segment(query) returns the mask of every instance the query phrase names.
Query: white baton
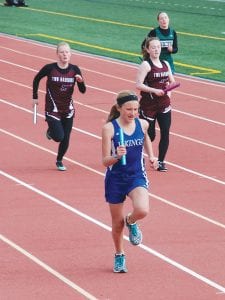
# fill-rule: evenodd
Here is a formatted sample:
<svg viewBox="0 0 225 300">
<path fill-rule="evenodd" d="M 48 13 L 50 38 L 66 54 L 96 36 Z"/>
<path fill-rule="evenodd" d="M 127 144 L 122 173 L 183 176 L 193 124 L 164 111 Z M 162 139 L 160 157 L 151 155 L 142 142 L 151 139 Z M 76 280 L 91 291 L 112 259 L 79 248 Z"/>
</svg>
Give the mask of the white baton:
<svg viewBox="0 0 225 300">
<path fill-rule="evenodd" d="M 37 104 L 34 104 L 33 113 L 33 123 L 36 124 L 37 122 Z"/>
</svg>

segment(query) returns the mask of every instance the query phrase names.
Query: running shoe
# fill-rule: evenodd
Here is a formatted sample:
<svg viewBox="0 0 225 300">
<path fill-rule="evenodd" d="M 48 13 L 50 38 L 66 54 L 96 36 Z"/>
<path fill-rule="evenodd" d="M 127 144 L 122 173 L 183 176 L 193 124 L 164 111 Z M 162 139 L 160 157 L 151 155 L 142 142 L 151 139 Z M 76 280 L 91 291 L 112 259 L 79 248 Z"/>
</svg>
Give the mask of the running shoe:
<svg viewBox="0 0 225 300">
<path fill-rule="evenodd" d="M 139 245 L 141 243 L 142 239 L 142 233 L 140 229 L 139 228 L 138 224 L 136 222 L 132 224 L 129 224 L 127 220 L 128 219 L 128 215 L 125 219 L 125 222 L 127 227 L 129 231 L 129 240 L 132 245 Z"/>
<path fill-rule="evenodd" d="M 62 161 L 57 161 L 56 164 L 58 170 L 61 171 L 66 171 L 66 167 L 63 165 Z"/>
<path fill-rule="evenodd" d="M 166 172 L 168 170 L 164 162 L 160 161 L 158 161 L 158 166 L 157 170 L 161 172 Z"/>
<path fill-rule="evenodd" d="M 113 269 L 114 273 L 127 273 L 128 269 L 127 271 L 126 262 L 126 258 L 124 254 L 115 254 L 114 261 L 114 267 Z"/>
<path fill-rule="evenodd" d="M 51 140 L 52 139 L 50 135 L 50 131 L 49 128 L 46 132 L 46 136 L 48 140 Z"/>
</svg>

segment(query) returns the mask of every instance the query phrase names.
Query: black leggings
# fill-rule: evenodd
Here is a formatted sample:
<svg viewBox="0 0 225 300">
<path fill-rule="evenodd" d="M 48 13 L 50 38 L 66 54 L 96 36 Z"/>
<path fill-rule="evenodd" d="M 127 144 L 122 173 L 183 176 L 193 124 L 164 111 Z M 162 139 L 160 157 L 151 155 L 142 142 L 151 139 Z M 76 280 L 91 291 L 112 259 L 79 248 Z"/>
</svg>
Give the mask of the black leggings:
<svg viewBox="0 0 225 300">
<path fill-rule="evenodd" d="M 160 140 L 158 148 L 159 153 L 158 156 L 158 160 L 160 161 L 164 161 L 169 145 L 169 134 L 171 123 L 171 111 L 166 112 L 168 113 L 157 113 L 154 120 L 147 118 L 141 114 L 143 113 L 141 111 L 140 114 L 140 118 L 147 120 L 149 124 L 148 134 L 152 142 L 153 141 L 155 140 L 156 134 L 155 124 L 157 119 L 157 121 L 160 129 Z"/>
<path fill-rule="evenodd" d="M 69 118 L 63 118 L 60 120 L 58 120 L 52 117 L 48 116 L 46 116 L 46 120 L 48 124 L 49 129 L 49 133 L 51 137 L 55 142 L 59 142 L 58 152 L 57 157 L 57 161 L 62 161 L 63 157 L 65 154 L 69 146 L 70 134 L 72 129 L 73 123 L 73 117 Z"/>
</svg>

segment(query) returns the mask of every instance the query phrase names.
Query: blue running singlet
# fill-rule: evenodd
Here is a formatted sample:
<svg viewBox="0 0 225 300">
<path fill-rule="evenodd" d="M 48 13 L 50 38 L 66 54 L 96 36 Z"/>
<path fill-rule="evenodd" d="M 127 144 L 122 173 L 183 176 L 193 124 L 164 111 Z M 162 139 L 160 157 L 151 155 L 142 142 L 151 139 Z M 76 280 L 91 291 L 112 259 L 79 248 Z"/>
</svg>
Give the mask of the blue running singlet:
<svg viewBox="0 0 225 300">
<path fill-rule="evenodd" d="M 126 165 L 122 165 L 120 161 L 108 167 L 106 172 L 105 181 L 105 195 L 106 201 L 113 204 L 122 203 L 130 192 L 137 187 L 143 187 L 147 189 L 149 185 L 144 163 L 143 149 L 144 143 L 144 134 L 142 129 L 141 124 L 137 117 L 135 120 L 135 128 L 134 132 L 130 135 L 124 134 L 124 140 L 127 152 L 126 157 Z M 112 121 L 114 129 L 114 135 L 112 141 L 112 147 L 111 149 L 112 155 L 116 154 L 116 149 L 119 145 L 119 125 L 116 119 Z"/>
</svg>

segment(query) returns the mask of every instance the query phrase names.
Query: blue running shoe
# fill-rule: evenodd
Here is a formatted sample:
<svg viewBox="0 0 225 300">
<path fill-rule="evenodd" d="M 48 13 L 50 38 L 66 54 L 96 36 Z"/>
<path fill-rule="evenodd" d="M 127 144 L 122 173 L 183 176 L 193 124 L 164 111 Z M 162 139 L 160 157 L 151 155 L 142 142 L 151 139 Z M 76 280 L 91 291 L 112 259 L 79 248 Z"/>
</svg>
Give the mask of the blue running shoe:
<svg viewBox="0 0 225 300">
<path fill-rule="evenodd" d="M 126 258 L 124 254 L 115 254 L 114 261 L 114 270 L 113 268 L 114 273 L 127 273 L 128 269 L 127 271 L 126 262 Z"/>
<path fill-rule="evenodd" d="M 141 243 L 142 239 L 142 233 L 140 229 L 139 228 L 138 224 L 136 222 L 132 224 L 129 224 L 127 220 L 128 216 L 127 216 L 125 220 L 127 228 L 128 228 L 129 232 L 129 239 L 131 244 L 134 245 L 139 245 Z"/>
<path fill-rule="evenodd" d="M 66 171 L 66 167 L 63 165 L 62 161 L 57 161 L 56 164 L 57 169 L 60 171 Z"/>
</svg>

